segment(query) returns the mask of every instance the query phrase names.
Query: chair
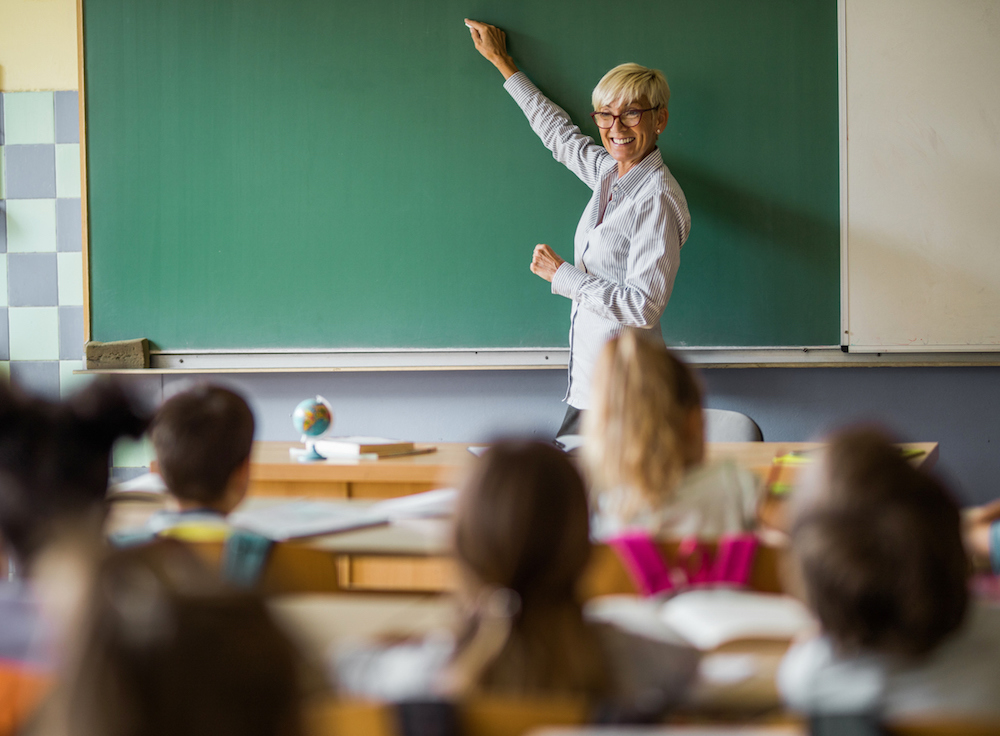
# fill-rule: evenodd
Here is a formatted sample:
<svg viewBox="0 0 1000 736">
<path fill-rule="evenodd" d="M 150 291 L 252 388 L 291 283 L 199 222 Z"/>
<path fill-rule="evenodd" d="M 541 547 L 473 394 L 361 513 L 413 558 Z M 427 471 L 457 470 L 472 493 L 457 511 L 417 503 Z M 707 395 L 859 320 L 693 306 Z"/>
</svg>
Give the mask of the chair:
<svg viewBox="0 0 1000 736">
<path fill-rule="evenodd" d="M 758 442 L 763 441 L 763 435 L 760 428 L 753 419 L 746 415 L 735 411 L 719 409 L 703 409 L 706 442 Z"/>
<path fill-rule="evenodd" d="M 586 722 L 589 710 L 586 703 L 581 700 L 560 698 L 528 698 L 478 695 L 461 702 L 457 705 L 457 717 L 460 733 L 470 736 L 519 736 L 544 726 L 579 726 Z M 313 705 L 307 712 L 308 732 L 314 736 L 339 736 L 343 734 L 364 734 L 368 736 L 399 736 L 400 732 L 395 705 L 391 704 L 330 698 Z"/>
<path fill-rule="evenodd" d="M 275 595 L 305 593 L 331 593 L 340 592 L 338 563 L 335 557 L 324 551 L 293 542 L 275 543 L 270 552 L 257 587 L 260 592 L 266 595 Z M 222 542 L 187 542 L 210 567 L 221 568 Z"/>
<path fill-rule="evenodd" d="M 1000 736 L 1000 720 L 996 719 L 989 720 L 983 719 L 959 718 L 909 717 L 904 719 L 893 719 L 883 724 L 883 732 L 889 736 Z"/>
</svg>

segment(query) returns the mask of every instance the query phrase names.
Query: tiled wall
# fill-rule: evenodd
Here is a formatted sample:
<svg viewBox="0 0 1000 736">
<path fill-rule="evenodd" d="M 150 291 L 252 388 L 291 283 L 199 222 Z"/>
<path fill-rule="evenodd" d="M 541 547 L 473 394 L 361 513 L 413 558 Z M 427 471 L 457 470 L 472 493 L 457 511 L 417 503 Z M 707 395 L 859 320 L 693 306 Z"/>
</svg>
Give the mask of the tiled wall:
<svg viewBox="0 0 1000 736">
<path fill-rule="evenodd" d="M 72 391 L 82 380 L 71 372 L 82 367 L 83 343 L 83 270 L 81 247 L 80 153 L 78 103 L 77 91 L 58 92 L 14 92 L 0 94 L 0 369 L 25 389 L 53 397 Z"/>
</svg>

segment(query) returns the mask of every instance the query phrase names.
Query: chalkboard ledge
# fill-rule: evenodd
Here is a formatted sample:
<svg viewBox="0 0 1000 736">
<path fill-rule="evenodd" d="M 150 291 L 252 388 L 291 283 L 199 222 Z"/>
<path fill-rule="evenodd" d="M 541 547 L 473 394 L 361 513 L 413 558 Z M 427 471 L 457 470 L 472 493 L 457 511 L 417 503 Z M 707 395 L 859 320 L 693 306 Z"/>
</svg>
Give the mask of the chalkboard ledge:
<svg viewBox="0 0 1000 736">
<path fill-rule="evenodd" d="M 78 374 L 149 375 L 154 374 L 366 372 L 466 370 L 512 370 L 567 369 L 569 353 L 567 348 L 485 349 L 401 350 L 355 350 L 151 351 L 149 369 L 106 369 L 73 371 Z M 680 346 L 675 348 L 688 362 L 706 368 L 799 367 L 872 367 L 1000 365 L 1000 352 L 845 352 L 838 346 L 792 347 L 694 347 Z"/>
</svg>

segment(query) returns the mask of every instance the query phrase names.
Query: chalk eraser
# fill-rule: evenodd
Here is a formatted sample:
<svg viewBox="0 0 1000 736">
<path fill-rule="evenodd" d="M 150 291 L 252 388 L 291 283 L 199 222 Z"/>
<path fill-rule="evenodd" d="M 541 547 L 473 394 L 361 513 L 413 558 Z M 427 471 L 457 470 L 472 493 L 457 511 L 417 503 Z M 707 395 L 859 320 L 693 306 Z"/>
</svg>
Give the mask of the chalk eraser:
<svg viewBox="0 0 1000 736">
<path fill-rule="evenodd" d="M 85 344 L 86 369 L 149 369 L 149 343 L 147 338 L 107 342 L 89 341 Z"/>
</svg>

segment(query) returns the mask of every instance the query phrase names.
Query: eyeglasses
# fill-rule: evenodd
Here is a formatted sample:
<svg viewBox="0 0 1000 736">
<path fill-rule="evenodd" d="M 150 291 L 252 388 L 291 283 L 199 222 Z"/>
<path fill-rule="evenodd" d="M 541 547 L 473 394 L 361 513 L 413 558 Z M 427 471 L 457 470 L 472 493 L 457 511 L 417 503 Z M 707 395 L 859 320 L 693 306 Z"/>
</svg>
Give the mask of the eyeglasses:
<svg viewBox="0 0 1000 736">
<path fill-rule="evenodd" d="M 591 113 L 591 117 L 599 128 L 604 129 L 608 129 L 612 128 L 616 119 L 620 119 L 623 126 L 629 128 L 635 127 L 641 121 L 643 113 L 657 109 L 657 107 L 642 109 L 629 109 L 618 115 L 614 115 L 608 112 L 597 112 Z"/>
</svg>

